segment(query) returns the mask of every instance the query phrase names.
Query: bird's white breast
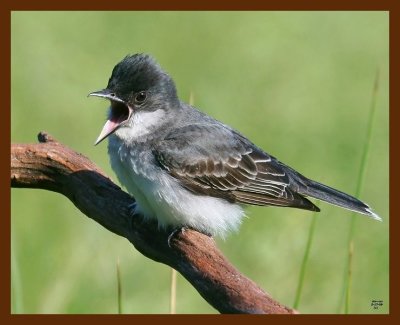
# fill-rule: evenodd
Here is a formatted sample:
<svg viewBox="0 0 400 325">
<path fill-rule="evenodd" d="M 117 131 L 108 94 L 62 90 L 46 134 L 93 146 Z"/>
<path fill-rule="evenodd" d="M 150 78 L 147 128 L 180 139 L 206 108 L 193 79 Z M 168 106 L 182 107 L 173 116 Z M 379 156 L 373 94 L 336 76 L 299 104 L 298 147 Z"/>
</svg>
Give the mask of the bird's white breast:
<svg viewBox="0 0 400 325">
<path fill-rule="evenodd" d="M 227 232 L 237 229 L 245 212 L 239 205 L 230 203 L 223 199 L 207 196 L 193 194 L 181 186 L 178 181 L 155 163 L 153 155 L 144 144 L 133 144 L 126 146 L 116 135 L 112 135 L 109 140 L 109 153 L 112 167 L 120 181 L 135 198 L 137 202 L 137 211 L 147 218 L 156 218 L 161 227 L 172 226 L 176 227 L 183 226 L 188 226 L 203 232 L 224 237 Z"/>
</svg>

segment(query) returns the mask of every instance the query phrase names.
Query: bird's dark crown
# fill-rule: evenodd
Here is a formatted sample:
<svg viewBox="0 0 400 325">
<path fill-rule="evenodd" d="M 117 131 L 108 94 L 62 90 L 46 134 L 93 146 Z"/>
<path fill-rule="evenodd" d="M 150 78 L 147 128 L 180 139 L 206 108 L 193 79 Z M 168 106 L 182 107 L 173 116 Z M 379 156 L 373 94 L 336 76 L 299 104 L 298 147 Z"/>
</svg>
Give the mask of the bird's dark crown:
<svg viewBox="0 0 400 325">
<path fill-rule="evenodd" d="M 110 77 L 107 88 L 111 90 L 117 94 L 117 96 L 126 101 L 129 101 L 130 97 L 137 92 L 151 90 L 161 95 L 165 95 L 171 98 L 177 98 L 175 85 L 172 79 L 159 65 L 150 55 L 141 53 L 127 56 L 115 66 Z"/>
</svg>

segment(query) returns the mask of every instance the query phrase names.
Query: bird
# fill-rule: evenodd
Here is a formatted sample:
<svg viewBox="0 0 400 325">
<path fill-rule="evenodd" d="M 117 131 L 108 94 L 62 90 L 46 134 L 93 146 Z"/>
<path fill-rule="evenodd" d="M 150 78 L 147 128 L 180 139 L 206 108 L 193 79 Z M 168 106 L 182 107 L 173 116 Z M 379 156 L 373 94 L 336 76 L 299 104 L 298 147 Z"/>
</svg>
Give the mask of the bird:
<svg viewBox="0 0 400 325">
<path fill-rule="evenodd" d="M 143 53 L 126 55 L 113 69 L 106 88 L 92 92 L 87 96 L 94 96 L 109 100 L 110 104 L 106 122 L 94 145 L 108 138 L 108 153 L 111 165 L 119 181 L 136 200 L 132 211 L 148 219 L 156 219 L 160 228 L 182 229 L 190 228 L 209 235 L 223 237 L 233 231 L 237 231 L 245 214 L 244 205 L 288 207 L 320 212 L 320 209 L 306 197 L 317 199 L 370 217 L 376 220 L 382 220 L 367 204 L 352 196 L 306 177 L 257 146 L 238 131 L 204 113 L 179 99 L 175 83 L 168 73 L 164 71 L 151 55 Z"/>
</svg>

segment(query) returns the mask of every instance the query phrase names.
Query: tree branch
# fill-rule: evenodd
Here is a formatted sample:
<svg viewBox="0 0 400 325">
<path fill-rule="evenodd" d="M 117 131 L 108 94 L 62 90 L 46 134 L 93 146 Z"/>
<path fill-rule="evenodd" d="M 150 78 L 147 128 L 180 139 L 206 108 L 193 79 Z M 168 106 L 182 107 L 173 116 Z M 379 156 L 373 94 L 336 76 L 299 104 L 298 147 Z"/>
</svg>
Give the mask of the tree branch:
<svg viewBox="0 0 400 325">
<path fill-rule="evenodd" d="M 197 290 L 203 298 L 221 313 L 276 313 L 293 314 L 297 311 L 284 306 L 272 298 L 253 282 L 235 269 L 227 260 L 217 248 L 213 239 L 193 230 L 178 233 L 172 237 L 169 247 L 168 242 L 169 232 L 158 229 L 157 224 L 151 221 L 145 221 L 138 215 L 131 216 L 129 212 L 129 205 L 135 201 L 131 196 L 124 192 L 116 185 L 95 165 L 86 157 L 74 151 L 58 142 L 46 133 L 38 134 L 39 144 L 12 144 L 11 153 L 11 187 L 46 189 L 57 192 L 69 198 L 80 211 L 114 233 L 126 238 L 134 245 L 136 249 L 149 258 L 168 265 L 179 271 Z"/>
</svg>

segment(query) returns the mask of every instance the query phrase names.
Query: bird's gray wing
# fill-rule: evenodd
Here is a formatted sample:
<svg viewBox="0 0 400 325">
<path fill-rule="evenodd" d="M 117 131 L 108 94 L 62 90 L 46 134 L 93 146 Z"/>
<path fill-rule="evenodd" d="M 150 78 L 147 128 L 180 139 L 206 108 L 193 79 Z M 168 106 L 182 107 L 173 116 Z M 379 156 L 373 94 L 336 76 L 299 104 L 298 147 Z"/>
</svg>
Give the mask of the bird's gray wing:
<svg viewBox="0 0 400 325">
<path fill-rule="evenodd" d="M 285 170 L 285 166 L 280 163 L 273 157 L 264 152 L 238 133 L 222 124 L 216 125 L 198 125 L 194 124 L 176 129 L 156 144 L 153 148 L 153 152 L 159 164 L 174 177 L 178 179 L 184 187 L 194 193 L 201 195 L 208 195 L 223 198 L 231 202 L 259 205 L 269 205 L 295 207 L 310 210 L 318 210 L 318 208 L 308 200 L 296 192 L 296 183 Z"/>
</svg>

